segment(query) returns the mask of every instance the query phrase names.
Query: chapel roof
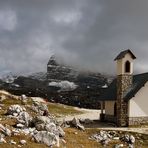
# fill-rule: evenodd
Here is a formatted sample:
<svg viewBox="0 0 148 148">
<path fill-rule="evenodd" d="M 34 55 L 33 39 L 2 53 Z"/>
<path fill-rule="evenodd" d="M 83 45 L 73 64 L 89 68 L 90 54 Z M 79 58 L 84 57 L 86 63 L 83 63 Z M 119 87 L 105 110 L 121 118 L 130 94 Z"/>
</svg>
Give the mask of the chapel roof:
<svg viewBox="0 0 148 148">
<path fill-rule="evenodd" d="M 128 89 L 127 90 L 124 94 L 123 100 L 124 99 L 126 101 L 128 101 L 135 96 L 140 89 L 145 85 L 148 80 L 148 73 L 141 73 L 143 74 L 134 75 L 133 78 L 133 82 L 132 86 Z M 112 101 L 117 99 L 117 78 L 115 78 L 110 85 L 105 91 L 99 98 L 99 100 L 106 101 Z"/>
<path fill-rule="evenodd" d="M 133 59 L 136 59 L 136 56 L 134 55 L 130 49 L 126 49 L 128 50 L 125 50 L 119 53 L 115 59 L 114 60 L 114 61 L 124 58 L 127 53 L 129 53 Z"/>
</svg>

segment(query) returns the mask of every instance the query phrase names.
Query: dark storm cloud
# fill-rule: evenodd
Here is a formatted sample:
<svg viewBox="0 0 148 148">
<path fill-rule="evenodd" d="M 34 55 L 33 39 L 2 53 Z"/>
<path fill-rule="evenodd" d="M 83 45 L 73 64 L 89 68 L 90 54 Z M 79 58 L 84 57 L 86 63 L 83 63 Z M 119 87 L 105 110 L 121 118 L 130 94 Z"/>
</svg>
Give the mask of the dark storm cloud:
<svg viewBox="0 0 148 148">
<path fill-rule="evenodd" d="M 54 53 L 61 58 L 65 62 L 81 68 L 100 71 L 101 72 L 113 73 L 115 70 L 115 64 L 112 59 L 123 49 L 131 48 L 138 57 L 136 64 L 136 71 L 143 72 L 148 71 L 148 67 L 147 65 L 148 61 L 147 57 L 148 53 L 148 28 L 147 30 L 148 22 L 148 0 L 114 0 L 110 1 L 94 0 L 12 0 L 0 0 L 0 64 L 0 72 L 2 73 L 8 71 L 25 73 L 46 70 L 46 66 L 48 59 Z"/>
</svg>

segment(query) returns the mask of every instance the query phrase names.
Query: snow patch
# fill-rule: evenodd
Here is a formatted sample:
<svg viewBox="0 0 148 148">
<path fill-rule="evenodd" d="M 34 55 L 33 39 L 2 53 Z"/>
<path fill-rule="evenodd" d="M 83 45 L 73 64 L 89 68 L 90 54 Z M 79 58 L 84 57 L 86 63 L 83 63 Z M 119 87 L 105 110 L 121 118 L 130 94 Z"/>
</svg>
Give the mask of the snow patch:
<svg viewBox="0 0 148 148">
<path fill-rule="evenodd" d="M 108 86 L 106 83 L 103 87 L 102 85 L 102 88 L 107 88 Z"/>
<path fill-rule="evenodd" d="M 75 90 L 78 86 L 73 82 L 65 81 L 62 81 L 58 82 L 51 82 L 50 81 L 49 86 L 59 87 L 60 89 L 60 91 L 70 91 Z"/>
</svg>

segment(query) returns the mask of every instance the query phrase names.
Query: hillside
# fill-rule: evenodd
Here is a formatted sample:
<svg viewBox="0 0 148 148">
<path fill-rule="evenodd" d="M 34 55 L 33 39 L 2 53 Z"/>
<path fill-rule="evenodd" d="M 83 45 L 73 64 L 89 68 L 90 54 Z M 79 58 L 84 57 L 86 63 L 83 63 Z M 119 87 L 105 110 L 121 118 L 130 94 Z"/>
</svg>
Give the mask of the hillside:
<svg viewBox="0 0 148 148">
<path fill-rule="evenodd" d="M 12 148 L 16 147 L 29 148 L 37 148 L 44 147 L 42 148 L 52 147 L 56 148 L 58 147 L 62 148 L 67 147 L 73 148 L 77 147 L 92 148 L 101 147 L 99 148 L 108 147 L 137 147 L 146 148 L 148 144 L 147 126 L 138 128 L 129 128 L 127 132 L 127 128 L 117 128 L 105 123 L 101 123 L 98 121 L 94 121 L 89 119 L 89 115 L 86 115 L 90 111 L 63 105 L 50 103 L 41 98 L 37 98 L 27 97 L 24 95 L 20 96 L 16 96 L 9 93 L 5 91 L 0 91 L 0 145 L 1 148 Z M 65 118 L 66 116 L 70 116 L 74 118 L 72 121 L 68 122 Z M 77 119 L 78 115 L 80 118 L 80 114 L 81 115 L 85 115 L 84 119 Z M 45 110 L 49 113 L 45 115 Z M 63 120 L 59 119 L 63 117 Z M 129 132 L 133 130 L 135 132 Z M 139 132 L 141 133 L 136 133 L 136 131 Z"/>
</svg>

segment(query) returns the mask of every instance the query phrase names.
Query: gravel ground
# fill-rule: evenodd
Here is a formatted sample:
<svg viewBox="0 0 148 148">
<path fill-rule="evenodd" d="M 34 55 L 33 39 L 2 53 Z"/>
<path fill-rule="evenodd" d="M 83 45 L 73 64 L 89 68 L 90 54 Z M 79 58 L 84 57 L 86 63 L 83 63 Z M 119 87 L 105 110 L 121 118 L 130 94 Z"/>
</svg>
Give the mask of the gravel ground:
<svg viewBox="0 0 148 148">
<path fill-rule="evenodd" d="M 114 125 L 109 123 L 95 122 L 93 123 L 95 124 L 91 124 L 91 125 L 87 127 L 92 128 L 96 128 L 104 130 L 115 130 L 134 132 L 145 134 L 148 134 L 148 127 L 138 128 L 132 128 L 124 127 L 122 128 L 114 127 Z M 64 119 L 65 121 L 69 121 L 73 119 L 75 117 L 79 119 L 86 119 L 95 120 L 99 120 L 100 110 L 96 110 L 88 109 L 79 108 L 75 107 L 75 109 L 81 111 L 85 113 L 78 115 L 71 115 L 64 117 L 59 118 L 58 120 L 61 121 Z"/>
</svg>

